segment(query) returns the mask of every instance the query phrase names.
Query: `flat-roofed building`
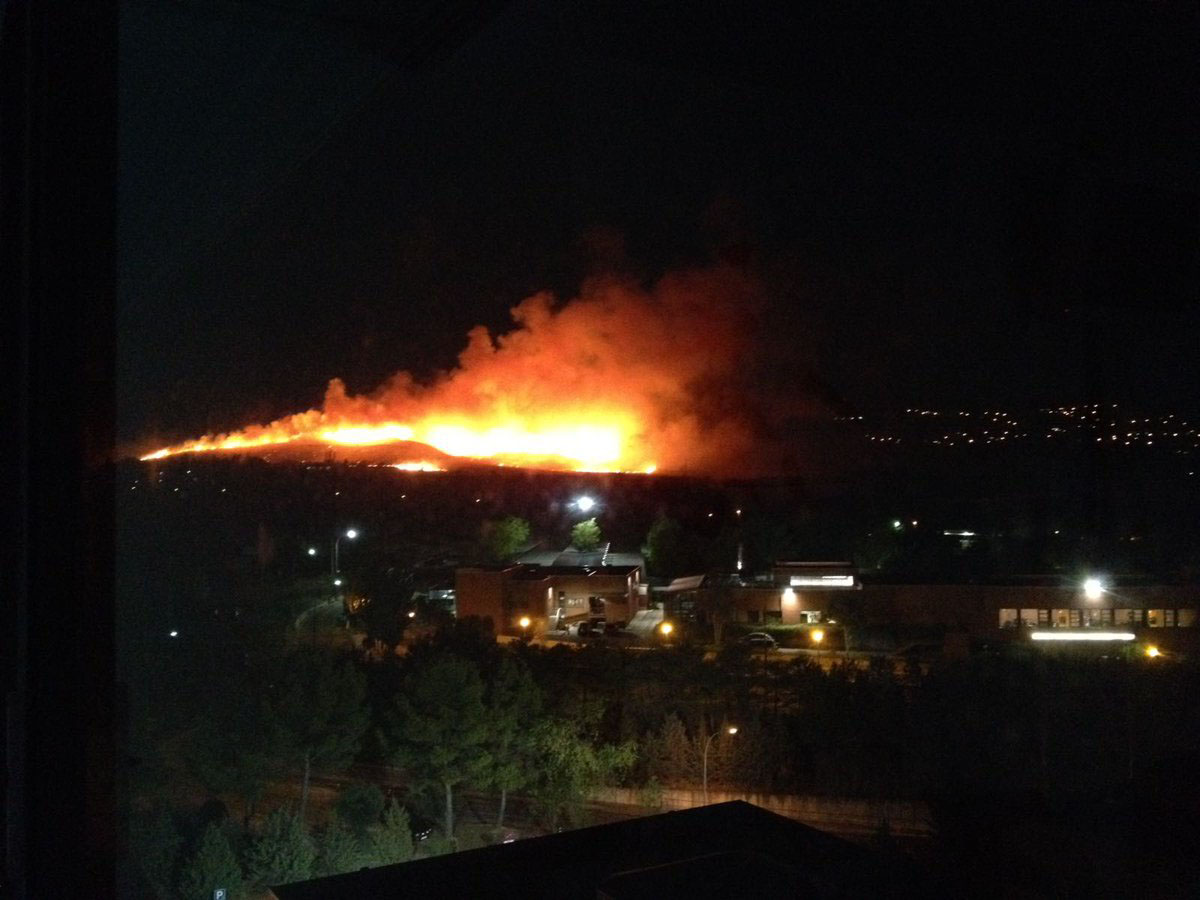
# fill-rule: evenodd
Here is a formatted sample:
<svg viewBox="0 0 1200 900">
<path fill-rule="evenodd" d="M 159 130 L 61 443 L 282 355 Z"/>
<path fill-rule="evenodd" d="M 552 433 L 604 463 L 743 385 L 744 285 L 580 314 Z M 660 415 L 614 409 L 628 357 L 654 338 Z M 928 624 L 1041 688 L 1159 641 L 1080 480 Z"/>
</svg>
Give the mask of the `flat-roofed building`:
<svg viewBox="0 0 1200 900">
<path fill-rule="evenodd" d="M 635 554 L 614 554 L 605 549 L 585 553 L 573 550 L 527 554 L 516 563 L 505 565 L 464 567 L 457 570 L 455 590 L 458 616 L 490 619 L 498 634 L 534 634 L 582 620 L 602 620 L 615 623 L 628 623 L 636 612 L 646 605 L 642 558 Z M 525 629 L 519 624 L 524 617 L 531 621 Z"/>
</svg>

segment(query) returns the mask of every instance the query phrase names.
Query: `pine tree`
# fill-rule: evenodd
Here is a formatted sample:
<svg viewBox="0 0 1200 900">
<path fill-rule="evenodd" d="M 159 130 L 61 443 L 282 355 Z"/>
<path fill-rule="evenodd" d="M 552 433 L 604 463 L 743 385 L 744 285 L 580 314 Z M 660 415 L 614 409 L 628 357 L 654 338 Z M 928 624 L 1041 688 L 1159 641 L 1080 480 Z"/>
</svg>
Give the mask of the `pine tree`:
<svg viewBox="0 0 1200 900">
<path fill-rule="evenodd" d="M 352 663 L 327 652 L 303 647 L 297 649 L 285 662 L 267 706 L 267 719 L 274 743 L 302 775 L 302 784 L 299 817 L 303 819 L 306 809 L 310 775 L 314 767 L 335 772 L 351 764 L 358 751 L 361 738 L 369 723 L 369 713 L 366 704 L 366 678 Z"/>
<path fill-rule="evenodd" d="M 309 836 L 299 816 L 282 807 L 273 810 L 267 818 L 261 835 L 252 844 L 246 858 L 248 873 L 255 884 L 264 887 L 304 880 L 312 876 L 316 853 Z"/>
<path fill-rule="evenodd" d="M 399 806 L 393 797 L 384 812 L 382 825 L 376 827 L 370 832 L 368 854 L 373 865 L 389 865 L 410 861 L 414 854 L 414 846 L 409 817 L 406 810 Z"/>
<path fill-rule="evenodd" d="M 369 864 L 371 860 L 359 837 L 343 824 L 339 822 L 333 822 L 325 828 L 321 838 L 316 868 L 317 873 L 321 875 L 333 875 L 356 871 Z"/>
<path fill-rule="evenodd" d="M 226 835 L 220 826 L 214 823 L 206 828 L 196 852 L 183 868 L 180 878 L 180 896 L 185 900 L 210 900 L 215 889 L 224 887 L 230 900 L 235 900 L 243 894 L 243 877 L 241 867 Z"/>
<path fill-rule="evenodd" d="M 130 825 L 130 836 L 133 854 L 146 885 L 155 897 L 163 899 L 173 897 L 174 877 L 182 849 L 183 839 L 177 828 L 170 810 L 164 807 L 156 811 L 141 815 L 134 813 Z"/>
<path fill-rule="evenodd" d="M 378 824 L 385 805 L 385 798 L 377 785 L 360 782 L 352 782 L 340 794 L 336 802 L 336 813 L 339 820 L 343 823 L 359 838 L 363 837 L 371 826 Z"/>
<path fill-rule="evenodd" d="M 543 698 L 527 667 L 517 657 L 506 655 L 488 689 L 486 698 L 490 728 L 487 745 L 492 765 L 488 777 L 489 785 L 500 792 L 497 828 L 503 828 L 508 793 L 519 789 L 531 781 L 534 725 L 541 715 Z"/>
<path fill-rule="evenodd" d="M 434 657 L 406 679 L 404 690 L 396 699 L 395 714 L 388 723 L 385 738 L 391 745 L 396 763 L 406 768 L 416 781 L 440 786 L 444 795 L 443 830 L 448 841 L 454 839 L 453 789 L 463 783 L 477 783 L 486 779 L 491 764 L 486 745 L 489 730 L 487 711 L 483 702 L 484 686 L 477 667 L 471 662 L 447 654 Z"/>
</svg>

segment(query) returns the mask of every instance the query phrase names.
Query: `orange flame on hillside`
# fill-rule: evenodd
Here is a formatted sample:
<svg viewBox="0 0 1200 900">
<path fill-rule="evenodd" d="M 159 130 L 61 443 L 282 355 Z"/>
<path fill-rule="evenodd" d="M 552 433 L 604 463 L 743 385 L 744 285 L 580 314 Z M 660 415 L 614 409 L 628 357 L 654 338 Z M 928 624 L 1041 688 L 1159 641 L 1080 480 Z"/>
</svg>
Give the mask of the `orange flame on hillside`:
<svg viewBox="0 0 1200 900">
<path fill-rule="evenodd" d="M 739 401 L 730 394 L 747 347 L 745 324 L 756 307 L 756 286 L 742 274 L 725 268 L 666 276 L 649 290 L 614 280 L 587 282 L 578 298 L 560 306 L 548 292 L 531 296 L 511 310 L 516 328 L 495 338 L 482 325 L 471 330 L 457 367 L 423 384 L 401 371 L 372 394 L 351 396 L 340 379 L 331 380 L 322 407 L 231 433 L 214 435 L 145 454 L 140 459 L 153 460 L 184 453 L 247 451 L 290 444 L 318 444 L 327 448 L 376 447 L 412 442 L 435 448 L 446 456 L 504 464 L 603 472 L 710 471 L 743 470 L 753 444 L 749 427 L 738 417 Z"/>
</svg>

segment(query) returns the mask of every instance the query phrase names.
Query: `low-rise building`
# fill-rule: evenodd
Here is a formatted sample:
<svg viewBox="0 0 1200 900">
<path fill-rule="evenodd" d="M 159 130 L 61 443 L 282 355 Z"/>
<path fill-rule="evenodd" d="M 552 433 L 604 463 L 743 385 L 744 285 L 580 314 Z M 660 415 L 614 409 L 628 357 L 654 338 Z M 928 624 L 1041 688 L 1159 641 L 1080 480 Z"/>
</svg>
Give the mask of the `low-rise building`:
<svg viewBox="0 0 1200 900">
<path fill-rule="evenodd" d="M 458 617 L 477 617 L 491 620 L 497 633 L 514 635 L 539 633 L 583 620 L 602 620 L 615 623 L 628 623 L 639 609 L 645 608 L 647 598 L 643 576 L 642 558 L 635 554 L 615 554 L 605 547 L 597 551 L 583 552 L 570 550 L 529 554 L 512 564 L 458 568 L 456 573 L 455 592 Z"/>
<path fill-rule="evenodd" d="M 864 634 L 868 629 L 921 628 L 959 634 L 975 641 L 988 642 L 1031 638 L 1045 642 L 1105 640 L 1150 641 L 1166 649 L 1200 642 L 1200 585 L 1159 583 L 1117 578 L 1104 585 L 1069 582 L 1054 576 L 1017 577 L 986 584 L 889 583 L 863 581 L 848 563 L 778 563 L 766 575 L 712 574 L 678 578 L 658 593 L 666 618 L 748 626 L 805 625 L 838 626 L 830 636 L 846 627 Z M 854 647 L 853 634 L 850 641 L 832 640 L 832 646 Z"/>
</svg>

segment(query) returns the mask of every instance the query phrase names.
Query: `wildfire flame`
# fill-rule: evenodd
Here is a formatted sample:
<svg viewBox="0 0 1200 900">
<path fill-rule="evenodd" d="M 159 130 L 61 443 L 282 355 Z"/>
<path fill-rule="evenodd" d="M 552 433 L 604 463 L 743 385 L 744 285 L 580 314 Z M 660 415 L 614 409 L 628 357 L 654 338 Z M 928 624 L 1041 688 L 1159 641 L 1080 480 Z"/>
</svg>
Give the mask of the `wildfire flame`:
<svg viewBox="0 0 1200 900">
<path fill-rule="evenodd" d="M 516 328 L 495 338 L 483 327 L 472 328 L 457 368 L 423 384 L 401 371 L 371 395 L 349 396 L 341 379 L 331 380 L 322 407 L 227 434 L 212 435 L 141 455 L 145 461 L 186 453 L 252 450 L 290 444 L 336 447 L 381 447 L 408 442 L 429 446 L 450 457 L 506 464 L 605 472 L 642 472 L 729 469 L 728 461 L 750 451 L 750 432 L 721 397 L 734 382 L 745 350 L 745 320 L 754 307 L 755 286 L 741 274 L 725 268 L 666 276 L 648 291 L 621 281 L 586 282 L 579 298 L 560 306 L 548 292 L 533 295 L 511 310 Z M 406 471 L 442 470 L 442 464 L 423 461 L 396 464 Z"/>
</svg>

